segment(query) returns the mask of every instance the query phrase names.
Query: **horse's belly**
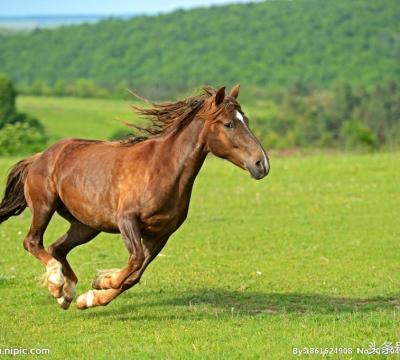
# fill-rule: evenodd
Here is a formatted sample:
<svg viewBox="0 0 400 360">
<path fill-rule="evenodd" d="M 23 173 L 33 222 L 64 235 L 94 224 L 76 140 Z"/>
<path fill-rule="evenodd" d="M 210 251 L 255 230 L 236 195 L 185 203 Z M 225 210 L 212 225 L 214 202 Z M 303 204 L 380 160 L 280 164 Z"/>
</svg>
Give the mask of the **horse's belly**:
<svg viewBox="0 0 400 360">
<path fill-rule="evenodd" d="M 106 201 L 102 197 L 102 192 L 82 193 L 68 189 L 62 189 L 62 187 L 59 195 L 62 201 L 67 210 L 77 219 L 81 222 L 97 230 L 109 232 L 119 232 L 116 217 L 116 212 L 111 204 Z"/>
</svg>

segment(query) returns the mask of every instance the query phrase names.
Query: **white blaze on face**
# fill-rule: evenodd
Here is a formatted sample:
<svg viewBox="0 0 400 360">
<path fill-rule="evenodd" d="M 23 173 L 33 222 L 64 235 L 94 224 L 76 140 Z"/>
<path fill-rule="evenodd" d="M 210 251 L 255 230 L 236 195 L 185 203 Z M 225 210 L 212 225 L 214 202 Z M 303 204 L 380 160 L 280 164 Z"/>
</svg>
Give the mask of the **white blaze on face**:
<svg viewBox="0 0 400 360">
<path fill-rule="evenodd" d="M 236 111 L 236 118 L 243 123 L 245 127 L 249 132 L 254 139 L 254 135 L 250 133 L 250 132 L 244 119 L 243 115 L 237 110 Z M 269 165 L 266 154 L 263 150 L 264 164 L 264 165 L 266 169 L 270 166 Z"/>
<path fill-rule="evenodd" d="M 245 124 L 243 115 L 237 110 L 236 111 L 236 118 L 244 124 Z"/>
</svg>

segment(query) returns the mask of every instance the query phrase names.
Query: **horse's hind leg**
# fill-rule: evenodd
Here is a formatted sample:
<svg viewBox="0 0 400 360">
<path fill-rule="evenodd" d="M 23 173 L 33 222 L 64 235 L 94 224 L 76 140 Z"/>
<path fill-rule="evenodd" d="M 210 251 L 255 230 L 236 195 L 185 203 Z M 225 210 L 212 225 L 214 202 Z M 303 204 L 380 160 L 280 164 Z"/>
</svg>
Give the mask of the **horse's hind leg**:
<svg viewBox="0 0 400 360">
<path fill-rule="evenodd" d="M 62 270 L 62 265 L 49 253 L 44 249 L 43 242 L 43 235 L 54 212 L 58 204 L 58 200 L 57 196 L 50 192 L 49 188 L 42 184 L 42 186 L 35 187 L 35 191 L 28 187 L 25 193 L 28 205 L 32 212 L 32 221 L 30 229 L 23 243 L 25 249 L 41 261 L 46 268 L 48 288 L 51 294 L 57 298 L 61 296 L 61 291 L 64 281 Z"/>
<path fill-rule="evenodd" d="M 64 276 L 64 283 L 62 287 L 61 295 L 57 300 L 62 308 L 67 309 L 74 297 L 76 284 L 78 279 L 71 267 L 66 258 L 67 254 L 75 247 L 91 240 L 100 232 L 83 224 L 71 216 L 66 217 L 65 214 L 60 214 L 71 222 L 71 226 L 67 232 L 49 247 L 49 251 L 55 259 L 56 258 L 62 265 L 62 272 Z"/>
</svg>

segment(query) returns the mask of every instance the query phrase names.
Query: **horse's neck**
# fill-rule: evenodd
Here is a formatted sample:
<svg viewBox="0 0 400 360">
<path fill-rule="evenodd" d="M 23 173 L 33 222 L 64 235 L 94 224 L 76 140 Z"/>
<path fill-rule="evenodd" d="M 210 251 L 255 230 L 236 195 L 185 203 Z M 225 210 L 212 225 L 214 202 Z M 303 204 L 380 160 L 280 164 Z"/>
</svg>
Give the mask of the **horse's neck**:
<svg viewBox="0 0 400 360">
<path fill-rule="evenodd" d="M 190 189 L 200 169 L 203 164 L 207 154 L 205 142 L 203 141 L 202 136 L 203 124 L 201 120 L 195 118 L 191 123 L 178 133 L 171 136 L 168 140 L 171 142 L 170 147 L 169 156 L 174 162 L 172 169 L 172 177 L 175 183 L 179 183 L 179 188 L 183 189 L 187 188 Z"/>
</svg>

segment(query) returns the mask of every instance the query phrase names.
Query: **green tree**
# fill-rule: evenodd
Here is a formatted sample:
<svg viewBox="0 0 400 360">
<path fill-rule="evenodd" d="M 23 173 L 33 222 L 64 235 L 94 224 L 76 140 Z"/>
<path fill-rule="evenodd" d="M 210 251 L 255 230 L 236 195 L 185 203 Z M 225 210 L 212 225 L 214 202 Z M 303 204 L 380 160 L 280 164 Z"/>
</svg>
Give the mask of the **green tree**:
<svg viewBox="0 0 400 360">
<path fill-rule="evenodd" d="M 16 110 L 15 100 L 16 100 L 17 93 L 10 79 L 4 75 L 0 73 L 0 128 L 15 114 Z"/>
<path fill-rule="evenodd" d="M 9 78 L 4 75 L 0 75 L 0 155 L 10 155 L 34 152 L 39 150 L 47 143 L 47 138 L 42 124 L 35 118 L 24 113 L 17 112 L 15 102 L 17 94 L 13 85 Z"/>
</svg>

